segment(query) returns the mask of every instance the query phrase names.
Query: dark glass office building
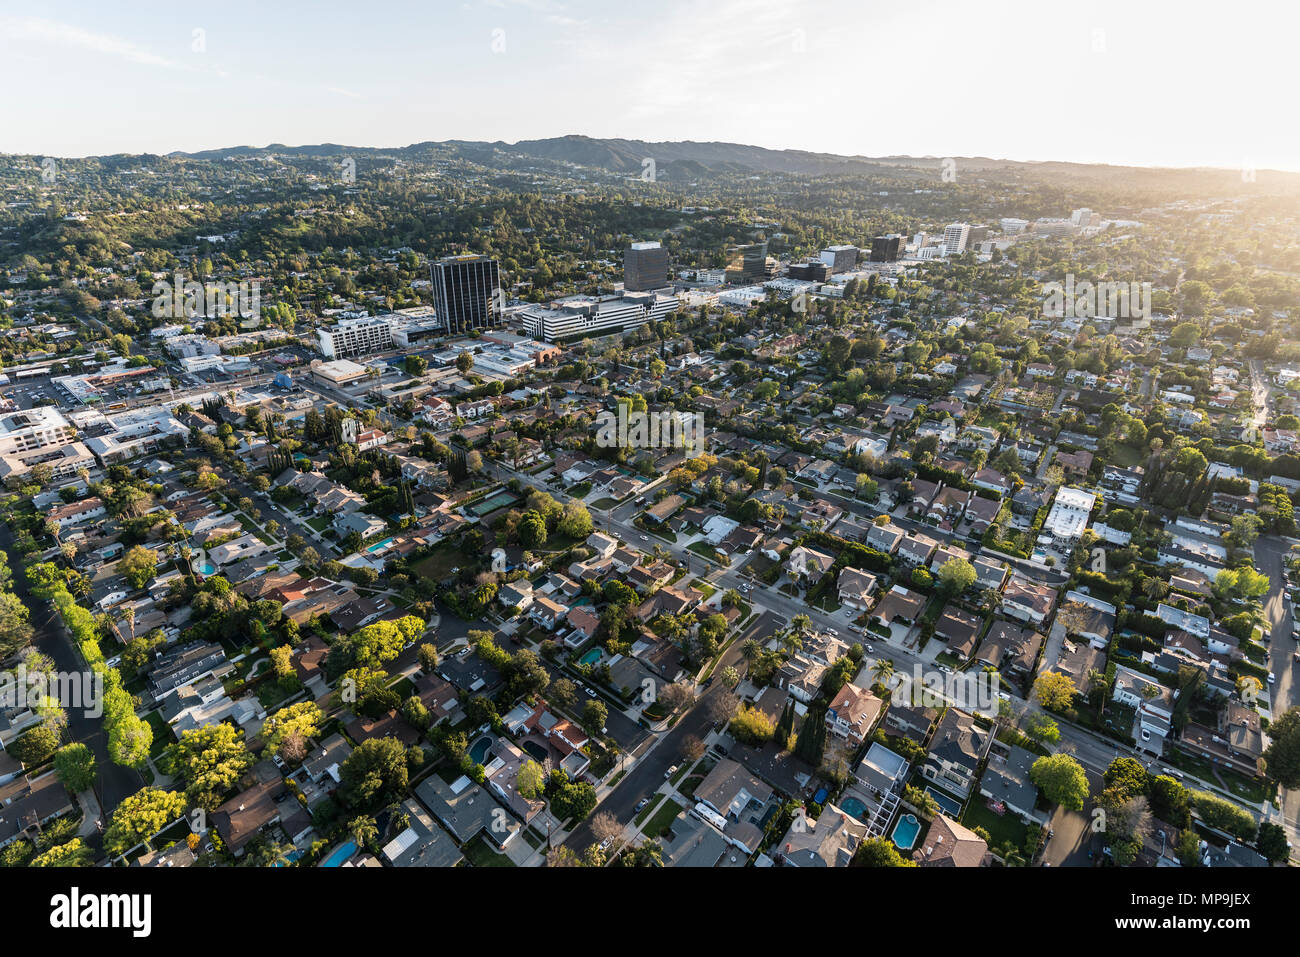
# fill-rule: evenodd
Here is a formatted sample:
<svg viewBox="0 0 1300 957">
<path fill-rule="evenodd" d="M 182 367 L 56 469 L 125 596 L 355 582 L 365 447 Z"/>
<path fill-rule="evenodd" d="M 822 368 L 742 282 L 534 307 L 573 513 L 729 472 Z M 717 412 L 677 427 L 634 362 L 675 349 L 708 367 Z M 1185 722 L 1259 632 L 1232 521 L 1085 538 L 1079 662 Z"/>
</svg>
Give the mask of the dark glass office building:
<svg viewBox="0 0 1300 957">
<path fill-rule="evenodd" d="M 461 256 L 442 260 L 434 263 L 432 278 L 435 309 L 440 322 L 448 334 L 456 334 L 476 328 L 488 328 L 498 326 L 501 322 L 499 303 L 500 276 L 498 261 L 484 256 Z"/>
<path fill-rule="evenodd" d="M 624 288 L 626 292 L 635 292 L 655 290 L 668 286 L 668 251 L 657 242 L 632 243 L 625 252 Z"/>
</svg>

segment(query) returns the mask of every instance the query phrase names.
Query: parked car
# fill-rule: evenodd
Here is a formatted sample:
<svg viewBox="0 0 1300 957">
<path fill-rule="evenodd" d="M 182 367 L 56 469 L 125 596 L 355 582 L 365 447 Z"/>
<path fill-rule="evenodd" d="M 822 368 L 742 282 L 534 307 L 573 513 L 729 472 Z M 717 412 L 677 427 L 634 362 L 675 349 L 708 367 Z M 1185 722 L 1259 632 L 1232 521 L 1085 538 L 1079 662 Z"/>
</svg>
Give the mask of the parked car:
<svg viewBox="0 0 1300 957">
<path fill-rule="evenodd" d="M 672 775 L 676 773 L 679 767 L 679 766 L 675 764 L 668 768 L 664 775 L 665 781 L 673 776 Z"/>
<path fill-rule="evenodd" d="M 638 813 L 644 809 L 650 802 L 650 798 L 647 797 L 640 800 L 636 806 L 634 813 Z"/>
</svg>

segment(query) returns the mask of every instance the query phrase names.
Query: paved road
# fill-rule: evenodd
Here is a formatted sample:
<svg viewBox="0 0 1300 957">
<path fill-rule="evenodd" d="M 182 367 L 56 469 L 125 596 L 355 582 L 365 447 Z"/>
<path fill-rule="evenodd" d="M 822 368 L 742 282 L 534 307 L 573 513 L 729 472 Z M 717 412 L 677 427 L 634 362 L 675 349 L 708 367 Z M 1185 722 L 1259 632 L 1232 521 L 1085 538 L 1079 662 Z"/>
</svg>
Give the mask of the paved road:
<svg viewBox="0 0 1300 957">
<path fill-rule="evenodd" d="M 1296 663 L 1292 654 L 1300 645 L 1293 636 L 1291 602 L 1285 598 L 1285 578 L 1282 559 L 1290 550 L 1290 541 L 1276 536 L 1265 536 L 1257 540 L 1255 547 L 1256 569 L 1270 578 L 1270 587 L 1263 600 L 1265 613 L 1271 626 L 1269 638 L 1270 666 L 1274 679 L 1269 688 L 1271 714 L 1275 720 L 1297 703 Z M 1300 791 L 1280 790 L 1281 811 L 1265 805 L 1264 817 L 1283 826 L 1293 846 L 1293 856 L 1300 847 Z"/>
<path fill-rule="evenodd" d="M 49 602 L 32 596 L 23 571 L 26 562 L 12 550 L 12 534 L 7 524 L 0 524 L 0 547 L 6 552 L 13 575 L 14 591 L 31 610 L 30 620 L 35 632 L 35 647 L 53 660 L 57 672 L 80 674 L 85 671 L 85 665 Z M 108 756 L 106 735 L 103 728 L 102 717 L 88 717 L 85 708 L 67 708 L 68 719 L 67 740 L 84 742 L 94 752 L 97 762 L 98 798 L 106 814 L 110 814 L 126 797 L 133 794 L 146 784 L 139 772 L 113 763 Z"/>
<path fill-rule="evenodd" d="M 590 824 L 596 813 L 612 813 L 619 822 L 626 825 L 634 821 L 636 804 L 643 798 L 652 796 L 663 783 L 668 769 L 683 759 L 682 747 L 687 738 L 693 736 L 702 740 L 713 727 L 710 705 L 718 697 L 726 693 L 720 683 L 714 683 L 700 695 L 695 705 L 671 729 L 656 736 L 650 747 L 613 790 L 606 796 L 597 809 L 572 832 L 565 842 L 575 853 L 580 853 L 596 841 Z M 778 623 L 776 617 L 768 613 L 759 617 L 728 647 L 714 673 L 741 659 L 741 646 L 746 639 L 772 633 Z"/>
</svg>

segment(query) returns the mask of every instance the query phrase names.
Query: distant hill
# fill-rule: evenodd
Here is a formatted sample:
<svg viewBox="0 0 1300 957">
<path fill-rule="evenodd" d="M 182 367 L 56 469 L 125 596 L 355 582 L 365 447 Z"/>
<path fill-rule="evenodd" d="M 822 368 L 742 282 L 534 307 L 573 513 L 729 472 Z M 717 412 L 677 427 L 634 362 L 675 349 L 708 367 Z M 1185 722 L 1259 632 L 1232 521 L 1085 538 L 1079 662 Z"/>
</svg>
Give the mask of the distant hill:
<svg viewBox="0 0 1300 957">
<path fill-rule="evenodd" d="M 680 182 L 712 173 L 771 173 L 816 176 L 935 173 L 945 158 L 891 155 L 878 157 L 850 156 L 720 142 L 652 142 L 629 139 L 569 135 L 512 143 L 461 140 L 427 141 L 394 148 L 356 147 L 330 143 L 296 146 L 273 144 L 263 147 L 239 146 L 192 153 L 176 152 L 168 155 L 207 159 L 278 154 L 285 157 L 340 156 L 400 158 L 415 162 L 450 153 L 490 166 L 506 157 L 526 161 L 530 158 L 638 176 L 647 157 L 654 160 L 657 176 Z M 1147 168 L 1051 161 L 1025 161 L 954 156 L 960 176 L 984 173 L 1057 177 L 1135 187 L 1160 185 L 1173 188 L 1211 185 L 1217 188 L 1241 184 L 1239 170 L 1196 168 Z M 1261 170 L 1271 185 L 1292 192 L 1300 189 L 1300 174 Z"/>
</svg>

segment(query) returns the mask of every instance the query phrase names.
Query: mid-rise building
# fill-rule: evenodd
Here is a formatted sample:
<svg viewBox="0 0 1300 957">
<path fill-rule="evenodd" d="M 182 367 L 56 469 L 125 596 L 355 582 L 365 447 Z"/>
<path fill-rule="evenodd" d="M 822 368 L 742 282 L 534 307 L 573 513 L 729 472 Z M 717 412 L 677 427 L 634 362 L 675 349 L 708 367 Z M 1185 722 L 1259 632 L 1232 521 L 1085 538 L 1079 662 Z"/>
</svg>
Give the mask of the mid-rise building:
<svg viewBox="0 0 1300 957">
<path fill-rule="evenodd" d="M 626 251 L 624 269 L 624 287 L 627 292 L 636 292 L 660 289 L 668 286 L 668 269 L 669 265 L 668 252 L 659 242 L 638 242 L 630 245 Z"/>
<path fill-rule="evenodd" d="M 798 280 L 818 282 L 828 281 L 833 271 L 829 264 L 820 261 L 800 263 L 790 265 L 787 272 L 789 278 Z"/>
<path fill-rule="evenodd" d="M 547 342 L 556 342 L 628 331 L 649 322 L 664 319 L 678 307 L 677 298 L 649 292 L 639 292 L 599 297 L 572 296 L 546 304 L 530 307 L 520 313 L 525 332 L 533 338 Z"/>
<path fill-rule="evenodd" d="M 1002 218 L 1000 221 L 1000 226 L 1003 233 L 1007 235 L 1013 235 L 1021 233 L 1027 228 L 1028 224 L 1027 220 L 1015 218 Z"/>
<path fill-rule="evenodd" d="M 893 233 L 873 237 L 870 255 L 870 261 L 876 263 L 894 262 L 898 260 L 904 251 L 906 240 L 901 234 Z"/>
<path fill-rule="evenodd" d="M 319 350 L 328 359 L 365 355 L 394 348 L 394 343 L 391 324 L 386 317 L 366 317 L 345 319 L 334 325 L 317 329 Z"/>
<path fill-rule="evenodd" d="M 831 267 L 832 273 L 836 274 L 850 271 L 856 266 L 858 257 L 858 247 L 851 245 L 835 245 L 822 250 L 820 257 L 821 261 Z"/>
<path fill-rule="evenodd" d="M 748 283 L 761 280 L 767 276 L 768 248 L 766 241 L 742 246 L 735 247 L 729 251 L 726 272 L 727 282 Z"/>
<path fill-rule="evenodd" d="M 498 261 L 479 255 L 466 255 L 445 259 L 434 263 L 432 276 L 435 310 L 446 334 L 461 333 L 472 329 L 491 328 L 500 324 L 500 277 Z"/>
<path fill-rule="evenodd" d="M 965 251 L 969 238 L 970 227 L 967 223 L 953 223 L 945 227 L 943 243 L 945 255 L 950 256 L 959 255 Z"/>
</svg>

